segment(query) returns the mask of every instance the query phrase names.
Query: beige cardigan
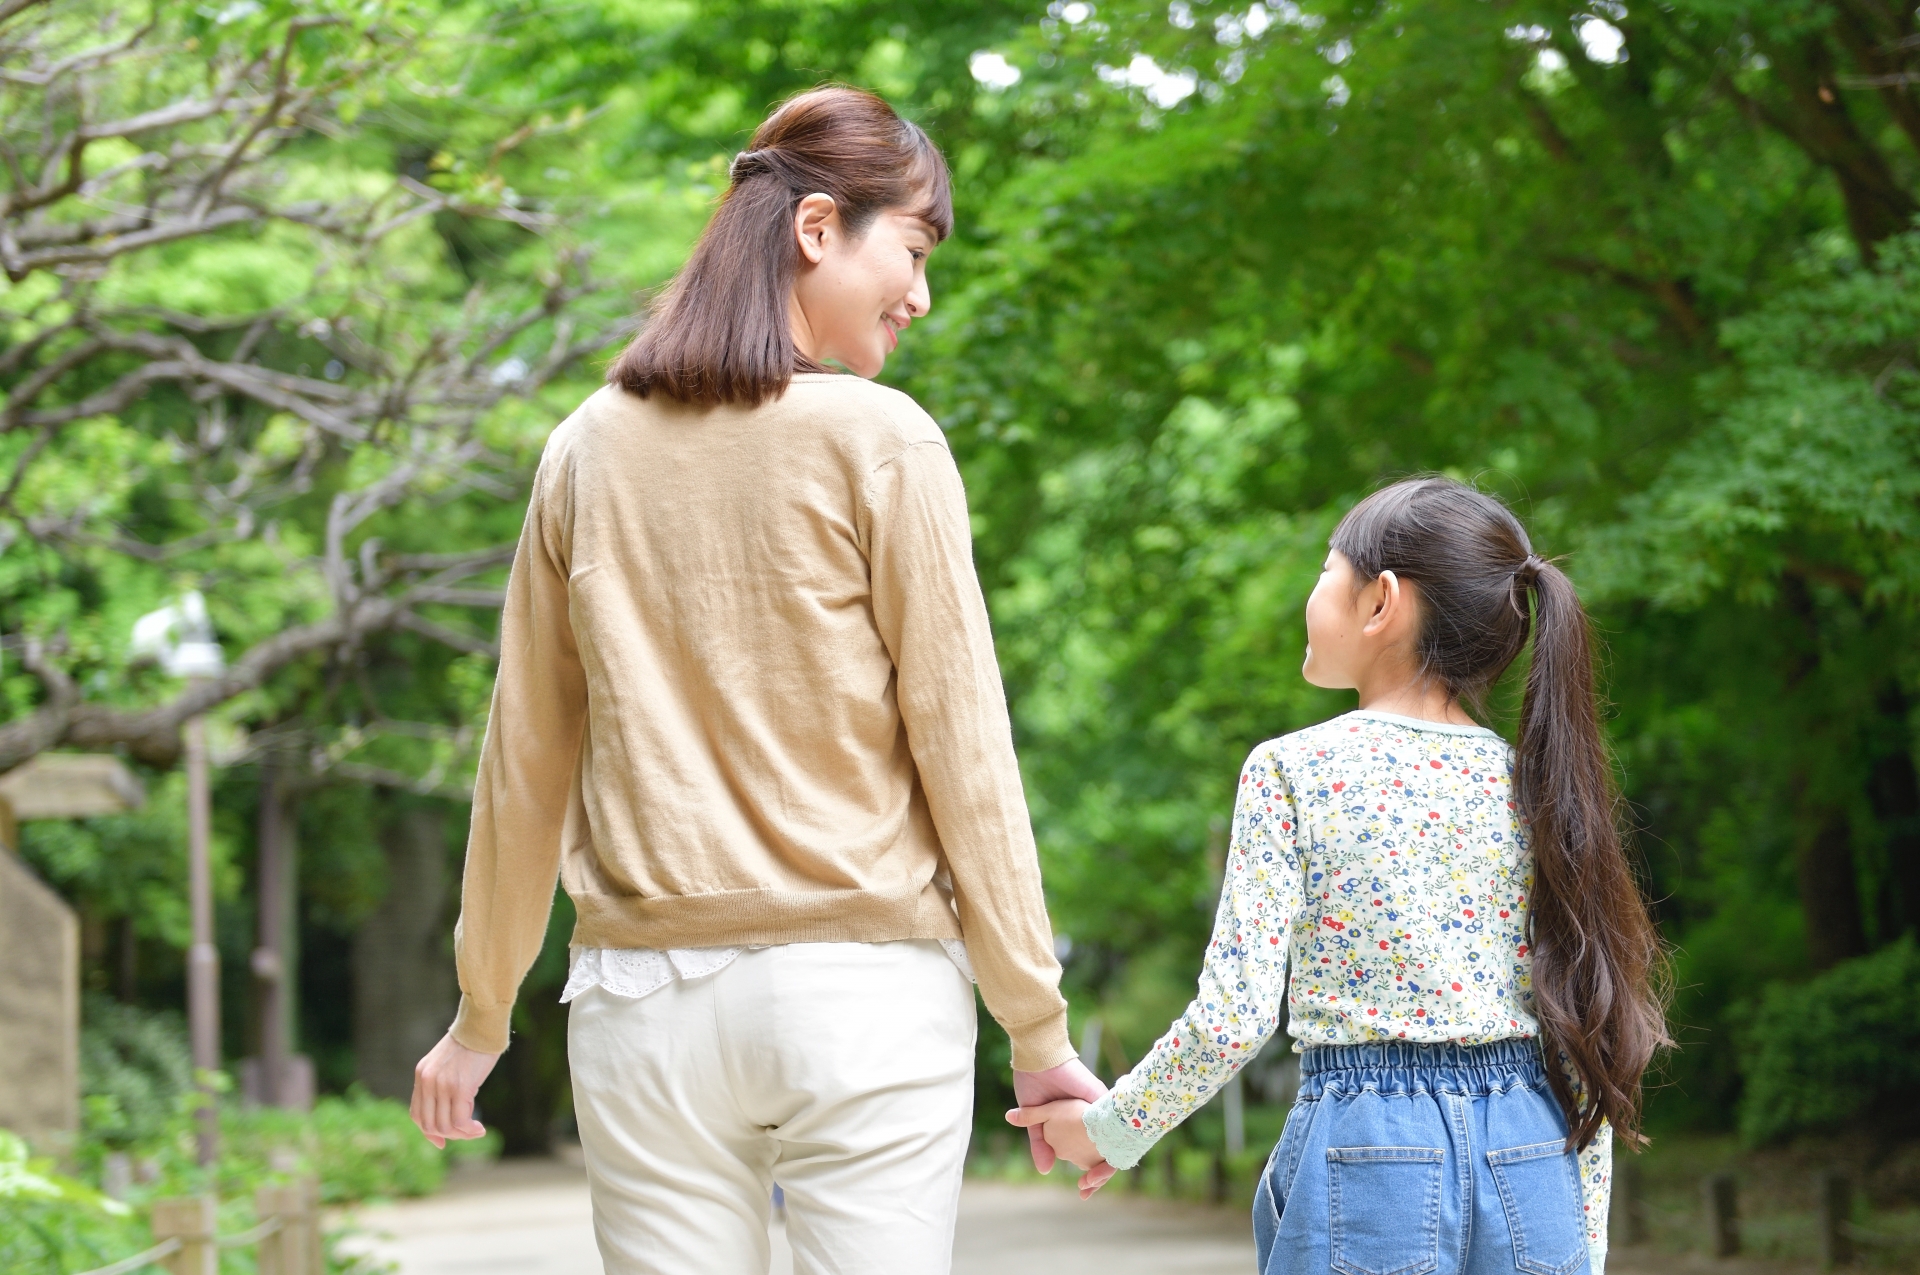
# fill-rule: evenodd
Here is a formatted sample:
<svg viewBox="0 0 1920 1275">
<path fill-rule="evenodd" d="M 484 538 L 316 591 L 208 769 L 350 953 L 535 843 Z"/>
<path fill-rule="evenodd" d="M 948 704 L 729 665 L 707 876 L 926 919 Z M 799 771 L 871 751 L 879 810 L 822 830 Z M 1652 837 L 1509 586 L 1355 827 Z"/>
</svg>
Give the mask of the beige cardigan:
<svg viewBox="0 0 1920 1275">
<path fill-rule="evenodd" d="M 964 489 L 939 427 L 907 396 L 849 375 L 797 375 L 784 396 L 755 408 L 693 409 L 661 394 L 644 400 L 611 386 L 596 393 L 551 435 L 537 474 L 508 586 L 494 699 L 479 766 L 456 944 L 462 998 L 453 1036 L 476 1051 L 503 1051 L 514 996 L 541 943 L 557 874 L 577 908 L 576 945 L 656 948 L 965 937 L 986 1005 L 1012 1038 L 1016 1069 L 1043 1070 L 1072 1057 L 1038 865 L 983 599 L 974 572 Z"/>
</svg>

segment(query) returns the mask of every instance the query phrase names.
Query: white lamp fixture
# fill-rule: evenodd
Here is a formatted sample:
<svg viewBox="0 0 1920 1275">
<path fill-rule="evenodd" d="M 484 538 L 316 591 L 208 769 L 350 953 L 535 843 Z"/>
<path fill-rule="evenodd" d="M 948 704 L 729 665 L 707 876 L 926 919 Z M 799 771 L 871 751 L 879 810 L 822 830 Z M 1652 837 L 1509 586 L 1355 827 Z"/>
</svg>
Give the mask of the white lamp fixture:
<svg viewBox="0 0 1920 1275">
<path fill-rule="evenodd" d="M 140 617 L 133 626 L 131 652 L 137 658 L 155 659 L 169 675 L 182 678 L 218 676 L 225 668 L 223 651 L 215 638 L 203 596 L 197 591 L 188 591 L 176 602 Z"/>
</svg>

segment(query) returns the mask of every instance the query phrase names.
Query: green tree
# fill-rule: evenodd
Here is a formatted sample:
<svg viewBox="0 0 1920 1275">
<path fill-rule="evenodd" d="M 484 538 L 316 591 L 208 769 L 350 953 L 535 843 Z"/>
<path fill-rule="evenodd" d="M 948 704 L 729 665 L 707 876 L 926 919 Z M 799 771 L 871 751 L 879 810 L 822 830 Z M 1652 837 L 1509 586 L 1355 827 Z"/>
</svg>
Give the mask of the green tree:
<svg viewBox="0 0 1920 1275">
<path fill-rule="evenodd" d="M 380 814 L 362 784 L 459 805 L 490 679 L 489 592 L 519 516 L 519 483 L 546 432 L 592 384 L 579 359 L 615 333 L 625 307 L 588 269 L 637 289 L 670 274 L 724 184 L 727 161 L 774 100 L 830 77 L 875 87 L 931 128 L 954 162 L 960 227 L 933 262 L 934 305 L 888 373 L 935 412 L 963 463 L 1057 924 L 1077 940 L 1071 973 L 1086 1000 L 1140 969 L 1197 961 L 1215 887 L 1210 860 L 1245 750 L 1342 706 L 1299 682 L 1300 604 L 1340 510 L 1384 477 L 1429 468 L 1479 480 L 1517 502 L 1546 552 L 1566 555 L 1609 640 L 1613 730 L 1662 927 L 1678 948 L 1685 1042 L 1671 1114 L 1721 1120 L 1739 1080 L 1728 1043 L 1758 987 L 1858 955 L 1920 925 L 1920 784 L 1915 781 L 1915 234 L 1919 49 L 1913 12 L 1874 0 L 1674 0 L 1662 5 L 1215 3 L 896 4 L 746 0 L 570 8 L 422 3 L 370 11 L 265 6 L 227 22 L 169 9 L 152 29 L 95 26 L 108 10 L 32 4 L 0 27 L 10 65 L 41 68 L 6 83 L 8 315 L 0 499 L 0 628 L 12 636 L 0 754 L 112 745 L 169 765 L 180 719 L 220 702 L 252 751 L 327 787 L 311 838 Z M 125 662 L 126 622 L 191 583 L 212 595 L 237 672 L 215 686 L 183 688 Z M 342 836 L 307 902 L 349 928 L 376 905 L 384 862 Z M 138 36 L 134 49 L 197 48 L 152 77 L 119 52 L 53 75 L 60 57 Z M 93 139 L 91 132 L 231 85 L 220 112 Z"/>
</svg>

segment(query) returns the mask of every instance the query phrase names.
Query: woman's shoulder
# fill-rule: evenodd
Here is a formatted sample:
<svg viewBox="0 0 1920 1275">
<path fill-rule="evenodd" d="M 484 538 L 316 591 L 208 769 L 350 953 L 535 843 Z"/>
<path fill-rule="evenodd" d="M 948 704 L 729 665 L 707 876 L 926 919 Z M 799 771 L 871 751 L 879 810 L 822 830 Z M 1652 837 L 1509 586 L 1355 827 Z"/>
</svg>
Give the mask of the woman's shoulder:
<svg viewBox="0 0 1920 1275">
<path fill-rule="evenodd" d="M 591 444 L 596 435 L 607 429 L 628 426 L 638 418 L 657 415 L 677 408 L 675 401 L 660 393 L 643 398 L 614 384 L 605 384 L 591 393 L 548 434 L 544 452 L 549 461 L 562 459 L 570 452 Z"/>
<path fill-rule="evenodd" d="M 790 449 L 810 450 L 802 440 L 810 438 L 827 451 L 871 467 L 920 442 L 946 446 L 944 431 L 908 394 L 851 374 L 796 374 L 784 394 L 759 404 L 712 407 L 691 406 L 662 393 L 642 397 L 611 383 L 596 390 L 550 433 L 544 451 L 552 466 L 629 444 L 636 435 L 656 441 L 690 438 L 683 430 L 692 423 L 716 426 L 723 434 L 773 429 Z"/>
<path fill-rule="evenodd" d="M 848 434 L 851 441 L 859 441 L 883 450 L 927 442 L 946 447 L 945 435 L 935 420 L 907 393 L 852 374 L 796 374 L 779 403 L 782 409 L 805 417 L 827 431 Z"/>
</svg>

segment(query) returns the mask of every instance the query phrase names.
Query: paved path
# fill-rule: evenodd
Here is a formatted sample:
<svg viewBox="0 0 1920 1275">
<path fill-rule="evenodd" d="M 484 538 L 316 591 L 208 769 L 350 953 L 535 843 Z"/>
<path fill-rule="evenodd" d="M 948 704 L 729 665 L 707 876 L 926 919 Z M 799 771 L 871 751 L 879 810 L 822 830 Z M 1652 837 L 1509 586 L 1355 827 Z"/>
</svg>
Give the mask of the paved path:
<svg viewBox="0 0 1920 1275">
<path fill-rule="evenodd" d="M 953 1275 L 1253 1275 L 1253 1250 L 1246 1213 L 1203 1208 L 1108 1191 L 1083 1204 L 1071 1191 L 1054 1186 L 969 1182 L 963 1190 Z M 584 1173 L 578 1166 L 552 1161 L 514 1161 L 456 1175 L 438 1196 L 360 1211 L 360 1250 L 395 1263 L 398 1275 L 601 1275 Z M 1746 1260 L 1723 1261 L 1663 1254 L 1642 1248 L 1614 1252 L 1607 1275 L 1815 1275 L 1809 1268 Z M 773 1275 L 792 1275 L 783 1236 L 776 1227 Z"/>
<path fill-rule="evenodd" d="M 1252 1275 L 1252 1243 L 1245 1215 L 1105 1192 L 1083 1205 L 1072 1192 L 1057 1187 L 969 1183 L 963 1191 L 953 1275 Z M 357 1222 L 369 1233 L 360 1249 L 397 1264 L 399 1275 L 603 1275 L 593 1238 L 584 1174 L 577 1168 L 553 1162 L 511 1162 L 457 1176 L 435 1197 L 360 1211 Z M 777 1234 L 773 1275 L 792 1271 L 783 1236 Z"/>
</svg>

